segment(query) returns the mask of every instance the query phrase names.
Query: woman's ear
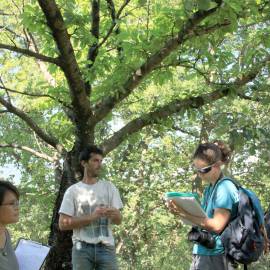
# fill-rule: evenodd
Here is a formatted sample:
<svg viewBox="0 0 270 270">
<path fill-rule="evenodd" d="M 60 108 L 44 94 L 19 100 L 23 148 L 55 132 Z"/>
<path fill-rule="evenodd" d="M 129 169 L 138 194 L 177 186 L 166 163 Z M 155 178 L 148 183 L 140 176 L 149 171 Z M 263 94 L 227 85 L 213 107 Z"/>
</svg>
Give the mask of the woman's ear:
<svg viewBox="0 0 270 270">
<path fill-rule="evenodd" d="M 220 159 L 220 161 L 216 162 L 215 166 L 216 164 L 216 167 L 219 167 L 222 171 L 222 169 L 224 165 L 224 161 L 223 163 Z"/>
<path fill-rule="evenodd" d="M 216 165 L 220 167 L 225 164 L 221 161 L 217 161 L 219 162 L 216 162 Z"/>
</svg>

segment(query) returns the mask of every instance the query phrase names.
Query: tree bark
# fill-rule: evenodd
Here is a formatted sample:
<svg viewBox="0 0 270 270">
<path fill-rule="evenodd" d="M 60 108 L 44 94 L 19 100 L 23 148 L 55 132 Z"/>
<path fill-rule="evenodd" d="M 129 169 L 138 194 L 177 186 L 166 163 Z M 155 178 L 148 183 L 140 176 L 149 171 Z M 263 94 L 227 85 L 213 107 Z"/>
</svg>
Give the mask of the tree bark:
<svg viewBox="0 0 270 270">
<path fill-rule="evenodd" d="M 64 160 L 64 164 L 62 174 L 63 175 L 59 175 L 59 179 L 60 185 L 54 208 L 53 213 L 50 229 L 51 231 L 49 236 L 48 243 L 51 247 L 51 249 L 45 263 L 45 270 L 61 270 L 59 269 L 72 270 L 71 259 L 71 254 L 72 242 L 71 237 L 72 235 L 72 231 L 60 231 L 58 226 L 59 214 L 58 212 L 65 192 L 68 187 L 73 184 L 77 182 L 77 180 L 81 178 L 82 172 L 80 166 L 78 162 L 79 149 L 73 149 L 72 151 L 67 153 Z"/>
</svg>

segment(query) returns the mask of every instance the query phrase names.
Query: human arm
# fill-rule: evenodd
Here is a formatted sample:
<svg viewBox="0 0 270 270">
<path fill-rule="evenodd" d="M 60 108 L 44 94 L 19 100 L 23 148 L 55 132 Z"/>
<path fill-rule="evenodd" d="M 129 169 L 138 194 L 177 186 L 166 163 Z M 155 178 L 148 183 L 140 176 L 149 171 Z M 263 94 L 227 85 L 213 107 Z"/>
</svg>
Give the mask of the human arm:
<svg viewBox="0 0 270 270">
<path fill-rule="evenodd" d="M 106 211 L 105 216 L 110 219 L 113 224 L 120 225 L 122 221 L 122 217 L 121 213 L 119 209 L 112 207 L 114 208 L 107 208 Z"/>
<path fill-rule="evenodd" d="M 64 231 L 65 230 L 69 230 L 78 229 L 86 226 L 90 224 L 101 217 L 105 215 L 105 211 L 107 210 L 100 208 L 96 208 L 96 209 L 92 214 L 84 215 L 79 217 L 71 216 L 61 213 L 60 212 L 59 222 L 59 226 L 60 230 Z"/>
<path fill-rule="evenodd" d="M 96 207 L 94 211 L 90 214 L 90 212 L 88 209 L 85 211 L 81 211 L 79 215 L 77 208 L 79 207 L 82 209 L 84 209 L 80 206 L 83 204 L 76 201 L 77 195 L 75 194 L 82 193 L 82 192 L 77 185 L 74 185 L 67 189 L 67 190 L 64 195 L 59 212 L 59 220 L 58 224 L 60 230 L 69 230 L 78 229 L 86 226 L 97 220 L 99 218 L 104 214 L 105 209 L 98 207 Z"/>
<path fill-rule="evenodd" d="M 120 195 L 119 191 L 111 182 L 110 184 L 110 191 L 111 193 L 109 206 L 106 211 L 106 217 L 110 219 L 111 223 L 115 224 L 116 225 L 120 225 L 122 221 L 122 216 L 120 210 L 121 209 L 123 208 L 123 204 Z"/>
<path fill-rule="evenodd" d="M 218 234 L 220 234 L 228 223 L 230 219 L 231 213 L 228 209 L 220 208 L 215 208 L 213 218 L 203 217 L 198 217 L 190 214 L 174 203 L 171 199 L 168 203 L 168 207 L 171 213 L 175 214 L 175 215 L 185 219 L 198 226 L 208 231 L 212 231 Z"/>
<path fill-rule="evenodd" d="M 239 199 L 239 193 L 237 188 L 230 180 L 225 180 L 219 183 L 209 194 L 210 186 L 206 188 L 204 193 L 202 205 L 207 208 L 208 217 L 204 218 L 195 216 L 188 213 L 182 209 L 172 201 L 170 202 L 169 207 L 173 213 L 175 209 L 176 215 L 178 212 L 181 217 L 190 221 L 198 226 L 202 227 L 208 231 L 212 231 L 218 234 L 222 232 L 231 219 L 231 215 L 235 215 L 237 211 L 237 207 Z"/>
</svg>

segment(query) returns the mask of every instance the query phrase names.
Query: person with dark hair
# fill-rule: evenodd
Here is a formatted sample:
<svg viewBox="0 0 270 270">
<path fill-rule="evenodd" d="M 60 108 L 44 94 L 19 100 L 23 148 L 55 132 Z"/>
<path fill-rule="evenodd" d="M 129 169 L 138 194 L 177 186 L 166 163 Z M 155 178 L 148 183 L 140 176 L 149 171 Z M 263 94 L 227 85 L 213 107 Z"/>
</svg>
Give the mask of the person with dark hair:
<svg viewBox="0 0 270 270">
<path fill-rule="evenodd" d="M 213 143 L 204 143 L 199 145 L 194 154 L 193 159 L 193 166 L 199 177 L 208 184 L 204 191 L 203 195 L 202 206 L 208 216 L 205 218 L 197 217 L 189 214 L 178 206 L 172 201 L 169 202 L 169 208 L 172 213 L 190 221 L 197 226 L 190 233 L 190 237 L 192 240 L 196 239 L 193 249 L 193 258 L 190 270 L 213 270 L 211 269 L 226 270 L 233 269 L 234 267 L 225 255 L 223 246 L 220 238 L 220 234 L 226 226 L 237 214 L 239 195 L 237 188 L 230 180 L 226 180 L 221 168 L 222 165 L 228 163 L 230 159 L 230 150 L 222 141 L 217 141 Z"/>
<path fill-rule="evenodd" d="M 0 180 L 0 270 L 19 270 L 19 266 L 11 243 L 10 235 L 6 227 L 8 224 L 12 224 L 18 222 L 19 218 L 19 193 L 16 187 L 11 183 L 7 181 Z"/>
<path fill-rule="evenodd" d="M 87 146 L 79 155 L 80 162 L 84 169 L 83 180 L 69 187 L 66 191 L 59 211 L 60 215 L 59 220 L 59 226 L 60 230 L 73 230 L 73 238 L 72 261 L 73 270 L 92 270 L 96 269 L 101 270 L 105 270 L 109 269 L 114 270 L 118 269 L 115 251 L 115 247 L 111 224 L 121 225 L 122 218 L 120 210 L 123 206 L 118 189 L 109 181 L 98 179 L 102 163 L 103 155 L 102 150 L 95 146 Z"/>
</svg>

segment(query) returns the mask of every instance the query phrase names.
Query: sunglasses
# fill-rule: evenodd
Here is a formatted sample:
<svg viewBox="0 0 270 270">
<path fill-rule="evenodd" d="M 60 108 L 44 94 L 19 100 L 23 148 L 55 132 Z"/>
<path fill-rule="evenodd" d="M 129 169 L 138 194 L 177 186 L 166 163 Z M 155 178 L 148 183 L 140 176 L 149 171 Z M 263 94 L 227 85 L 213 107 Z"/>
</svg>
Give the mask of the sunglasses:
<svg viewBox="0 0 270 270">
<path fill-rule="evenodd" d="M 200 168 L 195 168 L 195 169 L 197 173 L 205 174 L 209 172 L 210 172 L 214 164 L 210 165 L 206 167 Z"/>
</svg>

